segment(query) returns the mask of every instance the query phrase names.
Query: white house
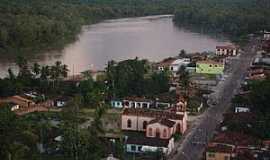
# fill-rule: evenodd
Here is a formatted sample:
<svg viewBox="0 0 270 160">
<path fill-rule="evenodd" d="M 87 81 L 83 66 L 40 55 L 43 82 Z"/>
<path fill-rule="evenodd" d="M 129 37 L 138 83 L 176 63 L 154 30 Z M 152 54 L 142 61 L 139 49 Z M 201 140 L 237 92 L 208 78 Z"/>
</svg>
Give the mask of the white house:
<svg viewBox="0 0 270 160">
<path fill-rule="evenodd" d="M 250 112 L 250 109 L 246 107 L 235 107 L 235 113 L 244 112 Z"/>
<path fill-rule="evenodd" d="M 236 56 L 239 52 L 239 51 L 238 47 L 237 47 L 233 45 L 229 45 L 225 46 L 216 46 L 216 55 L 219 56 Z"/>
<path fill-rule="evenodd" d="M 191 61 L 190 58 L 180 58 L 182 59 L 177 59 L 172 62 L 170 66 L 170 70 L 173 74 L 175 77 L 177 74 L 177 73 L 179 70 L 181 66 L 188 66 L 186 65 L 190 64 Z"/>
<path fill-rule="evenodd" d="M 139 136 L 135 137 L 131 136 L 130 138 L 129 136 L 126 142 L 126 151 L 129 153 L 136 153 L 151 152 L 155 152 L 160 151 L 165 154 L 170 154 L 174 147 L 174 138 L 166 139 L 162 139 L 146 137 Z"/>
<path fill-rule="evenodd" d="M 69 97 L 58 97 L 60 98 L 56 98 L 54 101 L 54 106 L 57 107 L 62 107 L 66 106 L 68 102 L 70 99 Z"/>
<path fill-rule="evenodd" d="M 11 103 L 11 111 L 14 111 L 19 109 L 21 107 L 17 104 L 13 103 Z"/>
<path fill-rule="evenodd" d="M 150 108 L 153 102 L 152 100 L 141 97 L 128 97 L 124 99 L 123 102 L 124 107 L 129 108 Z"/>
<path fill-rule="evenodd" d="M 268 31 L 264 31 L 263 34 L 263 39 L 266 40 L 270 40 L 270 32 Z"/>
<path fill-rule="evenodd" d="M 246 112 L 250 112 L 250 108 L 251 108 L 253 107 L 249 105 L 244 103 L 236 103 L 232 106 L 234 106 L 234 109 L 235 113 Z"/>
<path fill-rule="evenodd" d="M 123 101 L 122 100 L 118 100 L 114 99 L 115 100 L 111 100 L 111 106 L 114 108 L 123 108 L 124 106 Z"/>
</svg>

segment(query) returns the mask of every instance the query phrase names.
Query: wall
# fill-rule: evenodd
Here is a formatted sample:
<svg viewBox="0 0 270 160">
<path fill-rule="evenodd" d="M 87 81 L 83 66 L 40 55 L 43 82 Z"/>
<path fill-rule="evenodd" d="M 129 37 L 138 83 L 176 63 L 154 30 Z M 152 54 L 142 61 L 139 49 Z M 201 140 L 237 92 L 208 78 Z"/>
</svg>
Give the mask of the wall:
<svg viewBox="0 0 270 160">
<path fill-rule="evenodd" d="M 166 139 L 169 139 L 172 135 L 174 133 L 173 130 L 174 132 L 174 127 L 170 128 L 166 126 L 162 125 L 158 123 L 153 123 L 155 124 L 148 125 L 147 128 L 146 136 L 149 137 L 156 137 L 156 130 L 159 129 L 160 135 L 161 136 L 156 138 Z M 152 129 L 152 135 L 150 135 L 149 130 L 151 127 Z M 166 135 L 164 135 L 164 130 L 166 130 Z"/>
<path fill-rule="evenodd" d="M 231 160 L 231 154 L 227 153 L 215 153 L 211 152 L 210 154 L 210 152 L 206 152 L 206 160 Z M 212 154 L 216 156 L 212 157 L 209 155 Z M 224 159 L 227 157 L 229 157 L 229 159 Z"/>
<path fill-rule="evenodd" d="M 224 69 L 224 65 L 209 64 L 203 63 L 197 63 L 196 66 L 196 73 L 212 74 L 223 74 Z"/>
<path fill-rule="evenodd" d="M 111 101 L 111 106 L 115 108 L 123 108 L 123 104 L 122 101 Z"/>
<path fill-rule="evenodd" d="M 133 116 L 127 115 L 129 116 L 125 115 L 122 115 L 122 130 L 126 130 L 139 131 L 145 131 L 145 129 L 143 129 L 143 122 L 146 121 L 148 122 L 154 119 L 155 118 L 143 117 L 138 117 L 137 119 L 137 116 Z M 132 124 L 131 128 L 129 128 L 127 127 L 127 123 L 128 119 L 130 119 L 132 123 Z"/>
<path fill-rule="evenodd" d="M 155 118 L 145 117 L 138 117 L 137 119 L 137 116 L 126 115 L 122 115 L 122 122 L 121 127 L 122 125 L 122 130 L 140 131 L 146 131 L 143 128 L 143 122 L 146 121 L 148 122 L 154 119 Z M 177 131 L 182 133 L 182 134 L 186 131 L 187 127 L 187 122 L 186 124 L 187 119 L 187 115 L 185 111 L 184 115 L 183 120 L 184 121 L 180 120 L 175 120 L 169 119 L 172 121 L 176 122 L 176 126 L 178 124 L 180 124 L 180 130 Z M 132 123 L 131 128 L 129 128 L 127 127 L 127 123 L 128 119 L 130 119 Z M 176 128 L 175 126 L 175 130 L 176 130 Z"/>
</svg>

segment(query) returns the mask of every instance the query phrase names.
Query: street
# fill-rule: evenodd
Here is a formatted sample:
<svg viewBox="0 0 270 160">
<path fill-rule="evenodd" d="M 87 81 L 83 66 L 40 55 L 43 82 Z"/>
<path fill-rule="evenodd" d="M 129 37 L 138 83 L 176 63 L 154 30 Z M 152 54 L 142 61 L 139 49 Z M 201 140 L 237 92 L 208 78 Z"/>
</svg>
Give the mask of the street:
<svg viewBox="0 0 270 160">
<path fill-rule="evenodd" d="M 217 95 L 219 95 L 217 104 L 208 108 L 201 116 L 198 120 L 198 122 L 194 124 L 191 130 L 185 135 L 183 140 L 177 145 L 175 152 L 171 154 L 168 158 L 170 160 L 197 160 L 201 158 L 204 150 L 208 142 L 212 137 L 217 126 L 219 125 L 223 118 L 223 115 L 230 106 L 231 100 L 234 94 L 240 86 L 240 83 L 252 60 L 256 53 L 255 44 L 257 44 L 253 41 L 248 44 L 246 48 L 244 48 L 244 53 L 242 53 L 238 59 L 234 59 L 232 63 L 230 76 L 228 76 L 224 82 L 221 92 Z"/>
</svg>

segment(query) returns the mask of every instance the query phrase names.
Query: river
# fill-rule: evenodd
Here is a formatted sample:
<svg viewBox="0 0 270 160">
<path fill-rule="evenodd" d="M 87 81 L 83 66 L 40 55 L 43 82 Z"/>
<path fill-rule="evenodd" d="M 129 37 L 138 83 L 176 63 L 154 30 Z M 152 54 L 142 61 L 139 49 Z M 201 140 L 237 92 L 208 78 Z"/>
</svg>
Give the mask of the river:
<svg viewBox="0 0 270 160">
<path fill-rule="evenodd" d="M 99 70 L 104 68 L 109 60 L 115 60 L 117 61 L 135 57 L 146 58 L 152 61 L 158 61 L 164 58 L 177 55 L 181 49 L 185 49 L 188 52 L 193 52 L 214 51 L 216 46 L 231 43 L 219 35 L 214 37 L 205 34 L 195 33 L 186 29 L 181 28 L 174 26 L 171 15 L 163 15 L 161 16 L 154 16 L 108 20 L 93 25 L 85 26 L 80 34 L 77 41 L 68 45 L 61 51 L 53 51 L 44 53 L 36 54 L 29 59 L 30 62 L 38 62 L 43 65 L 48 64 L 52 64 L 56 61 L 59 60 L 68 65 L 70 70 L 76 74 L 82 71 L 90 69 Z M 14 60 L 6 60 L 2 59 L 0 62 L 0 77 L 7 75 L 7 69 L 11 68 L 15 70 Z"/>
</svg>

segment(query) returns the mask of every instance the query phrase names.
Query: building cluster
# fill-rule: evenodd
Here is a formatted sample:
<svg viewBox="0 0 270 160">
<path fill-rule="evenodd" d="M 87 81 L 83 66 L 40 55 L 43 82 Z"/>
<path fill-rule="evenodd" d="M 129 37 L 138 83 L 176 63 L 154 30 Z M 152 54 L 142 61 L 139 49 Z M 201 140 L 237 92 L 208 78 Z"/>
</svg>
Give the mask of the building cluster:
<svg viewBox="0 0 270 160">
<path fill-rule="evenodd" d="M 235 112 L 229 113 L 224 114 L 224 119 L 213 138 L 208 144 L 205 153 L 205 159 L 208 160 L 264 160 L 270 157 L 270 149 L 269 140 L 263 140 L 249 133 L 244 133 L 245 128 L 254 128 L 257 124 L 253 122 L 256 121 L 256 114 L 252 113 L 249 108 L 245 107 L 240 107 L 241 109 L 239 111 L 239 107 L 235 107 Z M 236 127 L 240 128 L 237 131 Z"/>
<path fill-rule="evenodd" d="M 44 94 L 38 93 L 34 91 L 29 91 L 31 92 L 26 92 L 20 95 L 16 95 L 0 99 L 0 105 L 7 105 L 10 109 L 10 110 L 15 112 L 18 115 L 22 115 L 33 112 L 46 112 L 50 110 L 48 109 L 55 107 L 57 108 L 65 106 L 71 98 L 69 97 L 63 96 L 59 96 L 51 99 L 47 99 Z"/>
<path fill-rule="evenodd" d="M 136 153 L 155 152 L 159 151 L 166 155 L 167 154 L 171 153 L 174 147 L 174 136 L 177 134 L 183 135 L 187 128 L 187 121 L 186 102 L 181 98 L 177 103 L 171 104 L 165 108 L 154 108 L 135 107 L 141 103 L 146 104 L 150 107 L 150 101 L 143 101 L 145 102 L 138 101 L 132 102 L 128 101 L 128 103 L 132 103 L 132 105 L 125 105 L 123 112 L 121 116 L 121 129 L 126 138 L 125 139 L 126 152 L 131 153 Z"/>
<path fill-rule="evenodd" d="M 225 45 L 223 46 L 217 46 L 214 54 L 208 53 L 198 53 L 175 57 L 167 58 L 155 64 L 154 65 L 155 70 L 160 71 L 164 71 L 166 70 L 172 73 L 171 81 L 172 87 L 177 86 L 179 81 L 178 77 L 179 69 L 184 66 L 185 70 L 191 74 L 191 83 L 197 86 L 202 89 L 209 89 L 209 86 L 212 87 L 216 86 L 220 80 L 222 80 L 225 71 L 227 67 L 228 69 L 227 63 L 230 57 L 236 57 L 240 54 L 240 50 L 238 46 L 232 45 Z"/>
<path fill-rule="evenodd" d="M 216 133 L 212 139 L 207 145 L 205 152 L 205 159 L 208 160 L 265 160 L 269 159 L 270 155 L 270 143 L 269 139 L 262 139 L 251 131 L 253 130 L 257 130 L 256 126 L 260 125 L 261 121 L 258 121 L 258 115 L 252 110 L 256 107 L 250 104 L 249 100 L 249 96 L 250 90 L 247 86 L 248 82 L 256 80 L 263 80 L 269 77 L 269 70 L 268 55 L 266 49 L 262 52 L 258 52 L 257 56 L 251 64 L 247 72 L 243 82 L 240 91 L 234 96 L 243 100 L 234 102 L 232 102 L 232 109 L 223 115 L 223 120 L 220 125 L 216 130 Z M 263 38 L 269 38 L 267 35 Z"/>
</svg>

